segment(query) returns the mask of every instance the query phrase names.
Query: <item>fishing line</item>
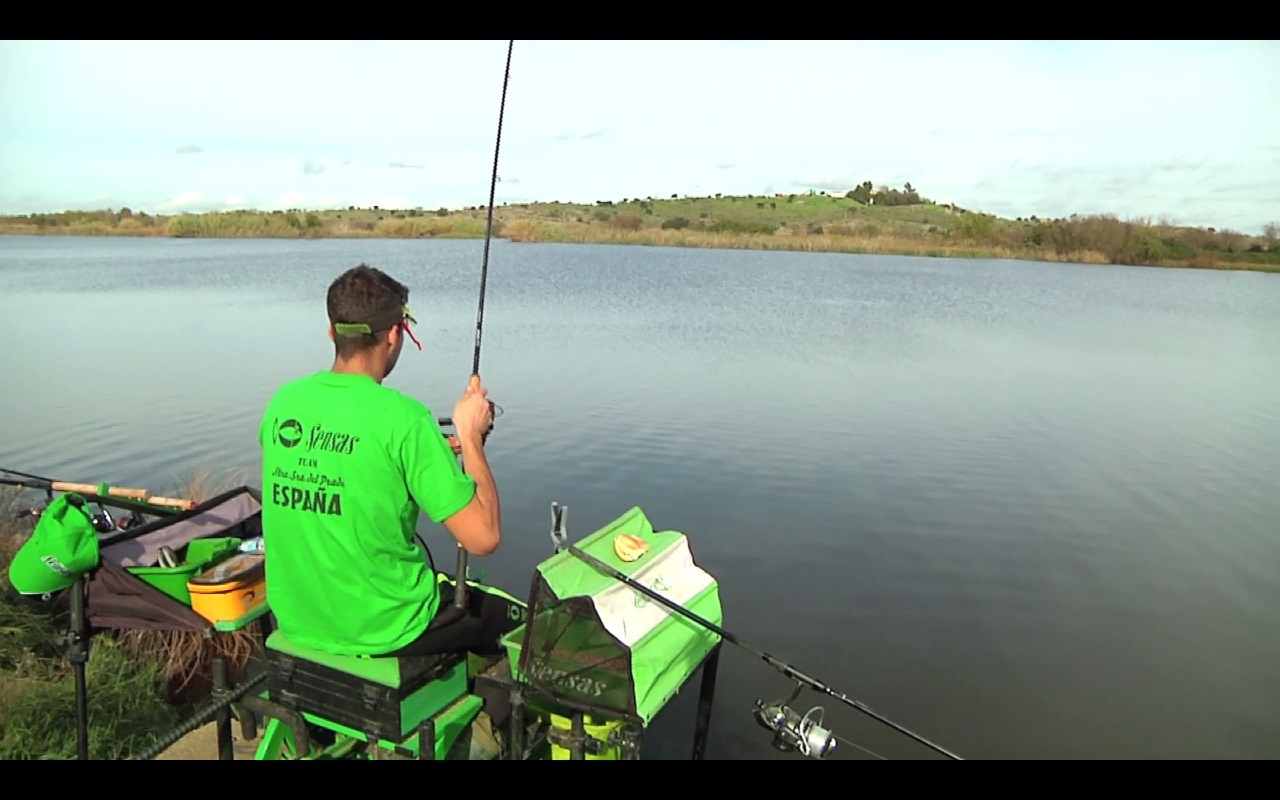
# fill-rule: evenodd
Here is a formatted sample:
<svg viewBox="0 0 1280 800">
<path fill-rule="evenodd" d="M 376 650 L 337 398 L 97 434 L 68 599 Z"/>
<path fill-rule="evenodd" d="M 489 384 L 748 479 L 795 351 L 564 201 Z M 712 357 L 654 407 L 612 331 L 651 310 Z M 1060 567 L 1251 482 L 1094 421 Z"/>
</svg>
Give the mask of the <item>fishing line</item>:
<svg viewBox="0 0 1280 800">
<path fill-rule="evenodd" d="M 867 753 L 881 760 L 888 760 L 887 758 L 876 753 L 851 741 L 844 737 L 837 734 L 833 734 L 834 738 L 845 744 Z"/>
</svg>

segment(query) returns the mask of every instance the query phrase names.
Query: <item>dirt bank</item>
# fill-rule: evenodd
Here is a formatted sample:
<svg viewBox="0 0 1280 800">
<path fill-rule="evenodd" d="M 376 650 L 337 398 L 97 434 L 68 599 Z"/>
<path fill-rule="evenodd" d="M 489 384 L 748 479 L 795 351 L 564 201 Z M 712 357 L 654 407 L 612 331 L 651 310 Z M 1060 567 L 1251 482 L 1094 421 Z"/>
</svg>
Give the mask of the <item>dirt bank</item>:
<svg viewBox="0 0 1280 800">
<path fill-rule="evenodd" d="M 156 760 L 218 760 L 216 724 L 212 722 L 184 737 L 156 757 Z M 253 760 L 261 736 L 250 740 L 245 740 L 242 735 L 239 722 L 233 720 L 231 724 L 234 760 Z"/>
</svg>

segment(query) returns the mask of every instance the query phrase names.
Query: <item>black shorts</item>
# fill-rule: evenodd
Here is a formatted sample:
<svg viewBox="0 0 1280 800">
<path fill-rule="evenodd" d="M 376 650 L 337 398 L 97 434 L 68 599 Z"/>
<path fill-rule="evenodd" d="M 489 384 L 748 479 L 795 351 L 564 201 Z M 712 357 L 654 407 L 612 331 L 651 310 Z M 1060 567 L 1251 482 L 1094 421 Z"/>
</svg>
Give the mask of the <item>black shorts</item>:
<svg viewBox="0 0 1280 800">
<path fill-rule="evenodd" d="M 456 596 L 455 584 L 443 581 L 440 585 L 440 603 L 436 616 L 425 631 L 415 640 L 397 650 L 384 654 L 388 657 L 432 655 L 464 651 L 483 656 L 496 656 L 505 652 L 498 639 L 525 622 L 525 609 L 504 597 L 486 592 L 473 586 L 467 586 L 467 609 L 458 609 L 453 604 Z"/>
</svg>

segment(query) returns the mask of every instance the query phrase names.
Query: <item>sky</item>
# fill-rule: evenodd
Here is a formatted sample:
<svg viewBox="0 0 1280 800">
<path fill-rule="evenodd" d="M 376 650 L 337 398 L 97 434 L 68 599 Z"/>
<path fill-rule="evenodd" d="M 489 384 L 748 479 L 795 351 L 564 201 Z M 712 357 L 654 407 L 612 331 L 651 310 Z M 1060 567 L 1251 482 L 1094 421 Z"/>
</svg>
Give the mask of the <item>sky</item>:
<svg viewBox="0 0 1280 800">
<path fill-rule="evenodd" d="M 908 182 L 926 198 L 1007 217 L 1104 213 L 1259 234 L 1280 212 L 1280 43 L 1272 42 L 515 41 L 499 159 L 496 203 L 581 202 L 679 194 L 765 194 L 850 189 L 864 181 L 899 188 Z M 127 207 L 155 214 L 240 208 L 458 207 L 488 204 L 507 41 L 254 41 L 0 42 L 0 214 Z"/>
</svg>

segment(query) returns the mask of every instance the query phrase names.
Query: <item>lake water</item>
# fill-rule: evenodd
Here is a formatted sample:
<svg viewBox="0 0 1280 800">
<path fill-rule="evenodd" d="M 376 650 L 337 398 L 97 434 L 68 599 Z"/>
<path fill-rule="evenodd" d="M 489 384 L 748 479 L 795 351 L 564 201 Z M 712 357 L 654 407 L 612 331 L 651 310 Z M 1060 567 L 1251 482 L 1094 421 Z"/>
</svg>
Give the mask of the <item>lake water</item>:
<svg viewBox="0 0 1280 800">
<path fill-rule="evenodd" d="M 869 256 L 493 242 L 480 373 L 502 411 L 487 447 L 503 501 L 505 543 L 496 555 L 471 561 L 489 579 L 524 595 L 535 563 L 551 554 L 550 502 L 567 503 L 570 539 L 581 538 L 638 504 L 657 526 L 687 532 L 698 561 L 720 581 L 728 630 L 965 758 L 1280 758 L 1280 276 L 1248 273 Z M 409 284 L 422 352 L 409 345 L 388 382 L 448 416 L 470 373 L 483 243 L 479 241 L 262 241 L 0 237 L 0 310 L 7 331 L 0 402 L 0 466 L 67 479 L 169 489 L 198 466 L 245 470 L 243 482 L 259 486 L 256 426 L 276 385 L 331 364 L 324 291 L 337 273 L 364 260 Z M 755 657 L 726 644 L 707 757 L 781 758 L 751 718 L 752 701 L 789 695 L 788 679 Z M 795 707 L 822 705 L 835 732 L 885 758 L 941 758 L 924 746 L 833 700 L 806 690 Z M 654 728 L 645 758 L 688 758 L 697 682 Z M 454 547 L 441 527 L 421 525 L 440 567 L 452 570 Z M 845 744 L 831 758 L 873 758 Z"/>
</svg>

